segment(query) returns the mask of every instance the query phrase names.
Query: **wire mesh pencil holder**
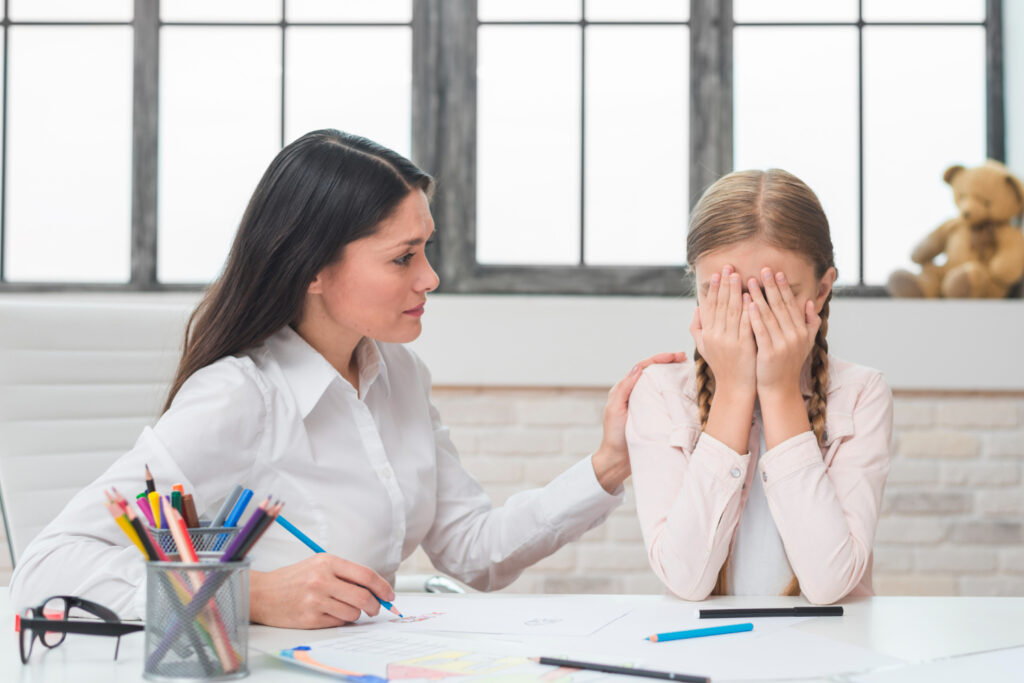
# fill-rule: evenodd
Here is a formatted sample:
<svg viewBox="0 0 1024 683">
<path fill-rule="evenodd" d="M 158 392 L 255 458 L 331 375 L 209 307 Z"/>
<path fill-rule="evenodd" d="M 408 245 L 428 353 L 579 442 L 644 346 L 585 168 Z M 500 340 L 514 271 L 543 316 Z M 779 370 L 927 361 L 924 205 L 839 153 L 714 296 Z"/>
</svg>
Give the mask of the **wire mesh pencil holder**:
<svg viewBox="0 0 1024 683">
<path fill-rule="evenodd" d="M 199 565 L 175 561 L 146 563 L 147 578 L 144 677 L 154 681 L 227 680 L 248 676 L 249 580 L 249 560 L 221 564 L 218 553 L 202 553 Z"/>
<path fill-rule="evenodd" d="M 196 552 L 216 552 L 225 550 L 240 530 L 239 526 L 229 527 L 211 527 L 209 520 L 200 520 L 200 527 L 194 527 L 188 529 L 191 540 Z M 174 540 L 170 529 L 164 529 L 148 526 L 149 530 L 155 540 L 167 554 L 178 554 L 179 550 Z"/>
</svg>

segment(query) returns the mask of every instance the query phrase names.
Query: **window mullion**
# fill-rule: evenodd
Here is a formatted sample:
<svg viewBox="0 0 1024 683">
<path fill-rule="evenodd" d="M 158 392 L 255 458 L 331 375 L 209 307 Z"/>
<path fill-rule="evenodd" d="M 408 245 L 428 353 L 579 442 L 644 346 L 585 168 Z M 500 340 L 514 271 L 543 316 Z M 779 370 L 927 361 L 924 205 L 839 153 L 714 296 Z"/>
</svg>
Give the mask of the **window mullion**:
<svg viewBox="0 0 1024 683">
<path fill-rule="evenodd" d="M 438 230 L 434 245 L 428 254 L 440 276 L 440 291 L 454 291 L 459 284 L 470 282 L 475 261 L 476 110 L 477 2 L 473 0 L 415 0 L 413 17 L 413 58 L 412 139 L 413 161 L 437 178 L 432 210 Z"/>
<path fill-rule="evenodd" d="M 129 287 L 135 289 L 153 289 L 157 287 L 157 178 L 159 59 L 159 3 L 148 0 L 134 0 L 133 125 L 132 182 L 131 275 Z"/>
<path fill-rule="evenodd" d="M 1002 0 L 986 0 L 986 81 L 987 157 L 1005 162 L 1005 111 L 1003 69 Z"/>
<path fill-rule="evenodd" d="M 691 0 L 690 41 L 690 201 L 691 207 L 707 187 L 719 177 L 732 170 L 733 160 L 732 25 L 732 0 Z"/>
</svg>

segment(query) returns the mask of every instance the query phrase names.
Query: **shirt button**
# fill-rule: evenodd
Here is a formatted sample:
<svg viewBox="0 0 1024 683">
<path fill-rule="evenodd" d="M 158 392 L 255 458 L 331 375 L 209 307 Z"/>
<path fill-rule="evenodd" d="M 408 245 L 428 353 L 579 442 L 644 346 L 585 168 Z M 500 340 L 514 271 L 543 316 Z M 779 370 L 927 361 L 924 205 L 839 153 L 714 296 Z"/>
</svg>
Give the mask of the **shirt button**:
<svg viewBox="0 0 1024 683">
<path fill-rule="evenodd" d="M 766 472 L 762 472 L 762 481 L 765 482 L 767 481 L 767 474 Z"/>
<path fill-rule="evenodd" d="M 390 479 L 392 476 L 392 470 L 389 468 L 383 468 L 381 471 L 381 476 L 385 479 Z"/>
<path fill-rule="evenodd" d="M 730 473 L 733 478 L 737 478 L 740 477 L 741 473 L 740 469 L 735 467 L 730 471 Z"/>
</svg>

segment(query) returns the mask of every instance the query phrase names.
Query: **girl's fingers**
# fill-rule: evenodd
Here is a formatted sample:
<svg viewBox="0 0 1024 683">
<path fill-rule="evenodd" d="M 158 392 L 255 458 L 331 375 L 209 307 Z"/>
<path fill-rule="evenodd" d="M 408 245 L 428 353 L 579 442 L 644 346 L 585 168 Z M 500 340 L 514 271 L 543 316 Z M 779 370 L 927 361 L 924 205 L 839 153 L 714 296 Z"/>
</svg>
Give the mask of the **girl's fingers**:
<svg viewBox="0 0 1024 683">
<path fill-rule="evenodd" d="M 743 293 L 743 308 L 739 324 L 739 333 L 741 338 L 748 338 L 752 335 L 752 331 L 749 308 L 752 301 L 748 293 Z"/>
<path fill-rule="evenodd" d="M 748 313 L 749 324 L 756 342 L 758 349 L 767 349 L 771 347 L 771 339 L 760 313 L 758 306 L 753 301 L 749 295 L 746 297 L 747 303 L 745 307 Z"/>
<path fill-rule="evenodd" d="M 784 301 L 774 275 L 768 267 L 762 269 L 761 274 L 764 285 L 765 296 L 780 328 L 785 331 L 794 328 L 794 322 L 790 312 Z"/>
<path fill-rule="evenodd" d="M 783 303 L 793 324 L 798 328 L 805 324 L 805 316 L 803 311 L 793 295 L 792 290 L 784 273 L 780 271 L 774 274 L 776 284 L 781 295 Z"/>
<path fill-rule="evenodd" d="M 718 282 L 718 288 L 714 318 L 713 322 L 705 321 L 705 328 L 723 329 L 727 314 L 730 292 L 729 288 L 732 272 L 730 266 L 725 266 Z"/>
<path fill-rule="evenodd" d="M 715 318 L 715 314 L 718 304 L 718 300 L 721 277 L 720 273 L 713 273 L 709 280 L 708 289 L 698 308 L 703 326 L 711 327 Z"/>
<path fill-rule="evenodd" d="M 729 296 L 727 313 L 725 321 L 727 324 L 726 332 L 732 336 L 736 336 L 743 308 L 742 303 L 742 288 L 739 274 L 733 272 L 729 277 Z"/>
<path fill-rule="evenodd" d="M 766 348 L 770 346 L 781 346 L 784 341 L 784 336 L 774 313 L 762 294 L 757 282 L 753 277 L 748 283 L 748 289 L 753 305 L 757 310 L 759 318 L 765 333 L 758 341 L 759 348 Z M 751 321 L 753 326 L 754 317 L 752 314 Z"/>
<path fill-rule="evenodd" d="M 805 305 L 805 323 L 812 337 L 816 337 L 817 333 L 820 328 L 821 323 L 821 319 L 817 312 L 816 312 L 814 303 L 812 300 L 808 300 Z"/>
</svg>

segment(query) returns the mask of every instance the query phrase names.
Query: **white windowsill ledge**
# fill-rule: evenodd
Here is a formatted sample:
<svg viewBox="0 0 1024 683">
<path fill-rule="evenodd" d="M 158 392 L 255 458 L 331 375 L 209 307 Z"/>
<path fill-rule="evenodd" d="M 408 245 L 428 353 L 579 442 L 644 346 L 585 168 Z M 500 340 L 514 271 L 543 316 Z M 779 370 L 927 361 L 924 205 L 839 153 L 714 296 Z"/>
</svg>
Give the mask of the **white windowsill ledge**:
<svg viewBox="0 0 1024 683">
<path fill-rule="evenodd" d="M 634 363 L 658 351 L 682 350 L 692 354 L 693 346 L 688 330 L 695 304 L 693 298 L 439 295 L 428 298 L 422 336 L 411 345 L 429 365 L 436 386 L 572 387 L 609 387 L 625 375 Z M 915 391 L 1024 391 L 1024 300 L 966 300 L 942 301 L 842 298 L 832 300 L 829 333 L 830 350 L 835 356 L 883 370 L 892 389 Z M 141 302 L 150 301 L 192 307 L 199 297 L 193 293 L 82 293 L 38 294 L 2 294 L 7 299 L 56 301 Z"/>
<path fill-rule="evenodd" d="M 692 354 L 693 343 L 688 330 L 695 305 L 693 298 L 615 297 L 478 296 L 438 295 L 429 298 L 422 337 L 412 345 L 430 366 L 436 386 L 533 386 L 608 387 L 621 378 L 635 362 L 659 351 L 682 350 Z M 850 298 L 832 300 L 828 337 L 831 351 L 835 356 L 883 370 L 892 388 L 901 390 L 1024 391 L 1024 360 L 1020 359 L 1024 338 L 1024 300 L 984 300 L 930 301 Z"/>
</svg>

